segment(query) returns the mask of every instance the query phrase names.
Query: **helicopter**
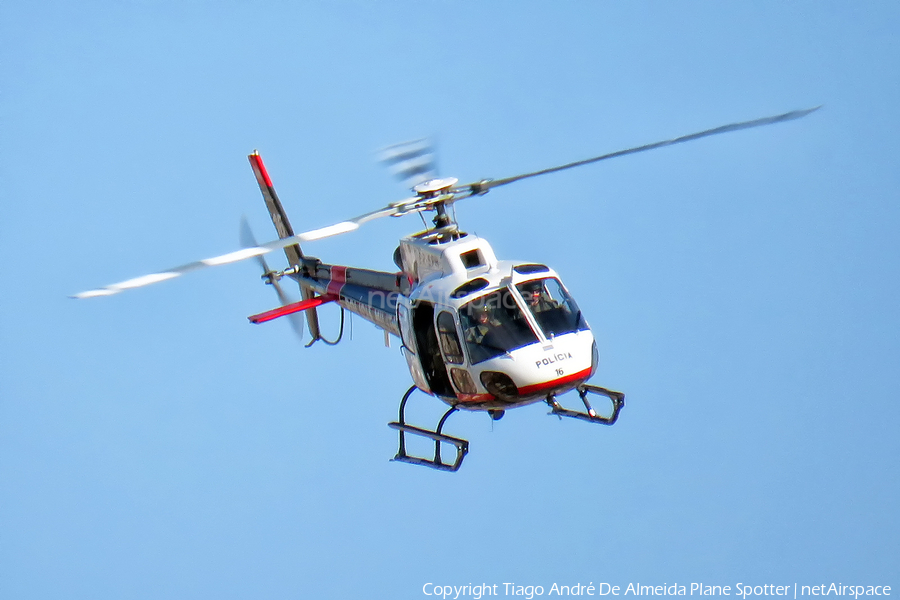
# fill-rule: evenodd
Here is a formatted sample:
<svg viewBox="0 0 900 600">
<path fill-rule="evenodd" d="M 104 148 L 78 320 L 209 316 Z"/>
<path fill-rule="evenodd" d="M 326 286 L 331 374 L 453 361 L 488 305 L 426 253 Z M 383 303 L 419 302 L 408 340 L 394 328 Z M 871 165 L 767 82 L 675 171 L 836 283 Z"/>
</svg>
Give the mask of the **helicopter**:
<svg viewBox="0 0 900 600">
<path fill-rule="evenodd" d="M 510 177 L 460 184 L 456 177 L 435 177 L 430 147 L 422 140 L 386 148 L 382 158 L 410 185 L 413 195 L 359 216 L 317 229 L 295 234 L 258 151 L 247 156 L 279 239 L 258 245 L 244 220 L 242 227 L 242 249 L 73 295 L 80 299 L 106 296 L 171 279 L 208 267 L 255 259 L 263 271 L 262 280 L 275 288 L 281 306 L 248 318 L 255 325 L 288 316 L 297 334 L 303 336 L 303 312 L 311 338 L 307 348 L 319 340 L 331 345 L 340 342 L 322 337 L 316 307 L 333 302 L 341 307 L 341 336 L 345 309 L 383 329 L 387 345 L 391 336 L 398 338 L 413 384 L 400 399 L 398 420 L 387 424 L 399 432 L 399 450 L 392 460 L 457 472 L 469 450 L 469 441 L 442 432 L 448 417 L 459 410 L 487 413 L 496 422 L 508 410 L 544 401 L 554 416 L 613 426 L 626 402 L 624 393 L 588 383 L 599 367 L 598 345 L 587 320 L 555 270 L 541 263 L 499 260 L 487 240 L 462 231 L 455 218 L 454 203 L 521 180 L 714 135 L 798 119 L 821 108 L 817 107 L 723 126 Z M 389 272 L 326 263 L 301 251 L 300 244 L 348 233 L 375 219 L 427 213 L 433 213 L 430 227 L 402 238 L 392 257 L 399 271 Z M 406 405 L 416 390 L 439 399 L 449 407 L 434 428 L 418 427 L 405 422 Z M 415 455 L 407 448 L 407 435 L 428 439 L 435 449 L 426 456 Z M 270 269 L 263 255 L 282 249 L 289 266 L 280 270 Z M 279 284 L 286 277 L 299 285 L 301 300 L 293 303 Z M 574 390 L 584 409 L 564 408 L 558 397 Z M 608 399 L 610 410 L 598 413 L 590 400 L 595 397 Z M 442 446 L 456 449 L 452 460 L 443 460 Z"/>
</svg>

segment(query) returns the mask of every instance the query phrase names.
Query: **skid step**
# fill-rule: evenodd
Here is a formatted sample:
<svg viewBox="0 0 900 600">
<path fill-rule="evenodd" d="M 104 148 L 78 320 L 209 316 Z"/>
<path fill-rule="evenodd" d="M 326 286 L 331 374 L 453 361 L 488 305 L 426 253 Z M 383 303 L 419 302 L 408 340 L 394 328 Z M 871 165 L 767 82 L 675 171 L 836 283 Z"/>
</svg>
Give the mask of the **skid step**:
<svg viewBox="0 0 900 600">
<path fill-rule="evenodd" d="M 458 470 L 468 450 L 468 441 L 406 424 L 391 422 L 388 426 L 400 432 L 400 448 L 397 454 L 392 460 L 434 468 L 439 470 L 454 471 Z M 435 453 L 432 459 L 421 457 L 411 456 L 406 452 L 404 435 L 408 433 L 432 439 L 435 443 Z M 453 463 L 444 463 L 441 456 L 441 443 L 452 444 L 456 449 L 456 457 Z"/>
<path fill-rule="evenodd" d="M 434 431 L 410 425 L 405 422 L 404 414 L 407 401 L 417 388 L 414 384 L 405 394 L 400 404 L 399 421 L 388 423 L 389 427 L 399 431 L 399 449 L 393 460 L 433 468 L 438 470 L 454 472 L 459 469 L 465 456 L 468 452 L 469 441 L 440 433 L 448 417 L 458 409 L 451 407 L 443 416 Z M 406 448 L 406 434 L 414 435 L 431 439 L 435 445 L 433 458 L 414 456 L 407 453 Z M 450 444 L 456 448 L 456 456 L 454 462 L 444 462 L 441 453 L 441 444 Z"/>
<path fill-rule="evenodd" d="M 564 408 L 552 393 L 545 400 L 551 408 L 551 414 L 561 417 L 568 417 L 595 423 L 607 425 L 613 425 L 618 418 L 620 410 L 624 407 L 625 401 L 624 393 L 593 385 L 583 384 L 578 386 L 576 390 L 586 410 L 581 411 Z M 612 404 L 612 413 L 608 416 L 599 415 L 592 406 L 588 398 L 589 394 L 601 395 L 609 399 Z"/>
</svg>

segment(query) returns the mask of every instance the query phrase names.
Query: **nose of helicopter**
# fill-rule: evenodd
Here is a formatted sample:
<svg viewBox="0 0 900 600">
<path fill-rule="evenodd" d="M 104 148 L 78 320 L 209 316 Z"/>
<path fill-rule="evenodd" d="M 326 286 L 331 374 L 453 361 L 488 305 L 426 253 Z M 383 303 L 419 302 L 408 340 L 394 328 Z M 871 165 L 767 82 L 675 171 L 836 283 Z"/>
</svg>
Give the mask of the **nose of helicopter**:
<svg viewBox="0 0 900 600">
<path fill-rule="evenodd" d="M 516 350 L 504 356 L 487 361 L 479 375 L 479 380 L 497 405 L 518 406 L 542 400 L 550 394 L 561 394 L 572 389 L 588 380 L 596 370 L 598 358 L 596 345 L 589 330 L 558 337 L 547 344 L 537 343 Z"/>
</svg>

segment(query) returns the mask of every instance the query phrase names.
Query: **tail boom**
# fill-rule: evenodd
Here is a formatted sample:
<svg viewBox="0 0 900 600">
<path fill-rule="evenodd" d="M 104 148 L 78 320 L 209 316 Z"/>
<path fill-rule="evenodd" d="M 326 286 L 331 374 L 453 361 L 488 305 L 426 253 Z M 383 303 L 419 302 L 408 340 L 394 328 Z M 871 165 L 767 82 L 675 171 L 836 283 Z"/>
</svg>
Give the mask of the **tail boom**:
<svg viewBox="0 0 900 600">
<path fill-rule="evenodd" d="M 408 294 L 409 283 L 401 273 L 391 273 L 337 265 L 319 263 L 313 268 L 307 269 L 299 274 L 290 276 L 297 279 L 301 285 L 314 291 L 321 297 L 333 297 L 339 305 L 399 338 L 400 334 L 397 318 L 397 300 L 400 295 Z"/>
</svg>

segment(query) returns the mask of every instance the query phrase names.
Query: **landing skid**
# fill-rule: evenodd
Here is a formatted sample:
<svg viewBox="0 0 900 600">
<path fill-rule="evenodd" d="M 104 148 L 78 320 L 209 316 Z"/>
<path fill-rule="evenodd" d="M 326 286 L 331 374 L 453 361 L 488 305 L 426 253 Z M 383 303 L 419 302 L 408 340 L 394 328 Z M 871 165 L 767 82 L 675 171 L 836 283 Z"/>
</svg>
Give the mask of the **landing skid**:
<svg viewBox="0 0 900 600">
<path fill-rule="evenodd" d="M 625 403 L 625 395 L 620 392 L 611 390 L 598 386 L 583 384 L 578 386 L 576 390 L 585 407 L 585 412 L 567 409 L 561 406 L 553 393 L 547 397 L 545 401 L 551 408 L 551 414 L 556 415 L 561 418 L 563 416 L 600 424 L 613 425 L 616 421 L 620 411 Z M 607 417 L 598 415 L 592 406 L 588 398 L 588 394 L 595 394 L 607 397 L 612 403 L 613 409 L 611 415 Z"/>
<path fill-rule="evenodd" d="M 434 431 L 413 426 L 406 424 L 404 415 L 406 403 L 417 387 L 413 385 L 404 395 L 399 407 L 399 421 L 389 423 L 388 426 L 399 431 L 399 449 L 397 454 L 392 460 L 429 467 L 434 469 L 453 472 L 458 470 L 468 450 L 469 441 L 440 433 L 448 417 L 458 410 L 454 407 L 450 408 L 443 416 Z M 434 455 L 433 459 L 409 455 L 406 451 L 405 434 L 410 434 L 432 439 L 435 445 Z M 452 444 L 456 449 L 456 460 L 451 463 L 445 463 L 441 456 L 441 443 Z"/>
</svg>

